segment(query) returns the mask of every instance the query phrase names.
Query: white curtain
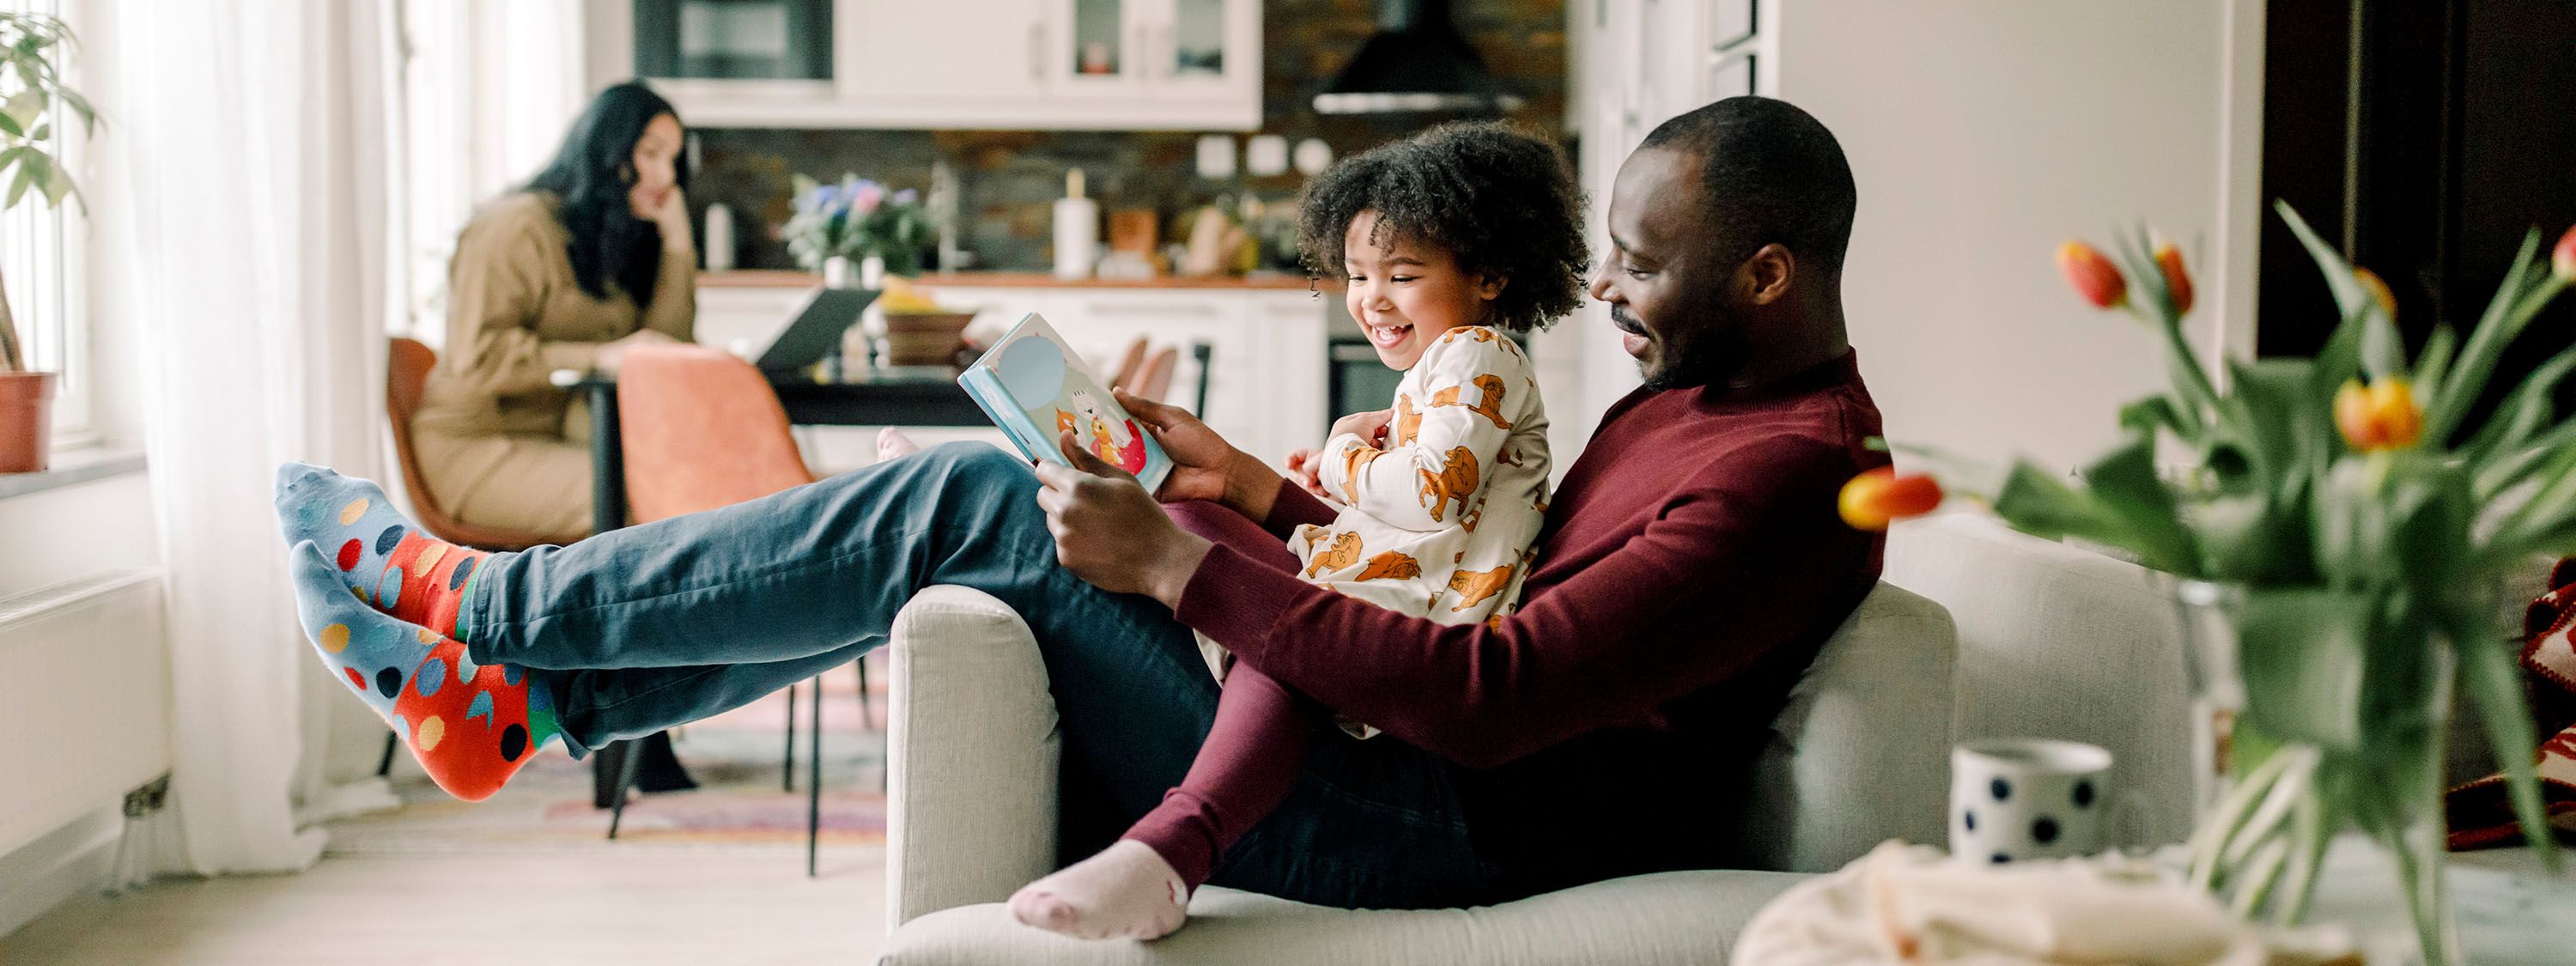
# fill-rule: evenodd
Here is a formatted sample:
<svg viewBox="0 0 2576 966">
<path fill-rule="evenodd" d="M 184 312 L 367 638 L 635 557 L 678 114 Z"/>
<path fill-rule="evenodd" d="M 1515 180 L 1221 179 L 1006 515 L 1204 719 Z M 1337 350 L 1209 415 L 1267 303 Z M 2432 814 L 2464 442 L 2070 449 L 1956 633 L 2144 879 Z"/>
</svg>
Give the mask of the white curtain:
<svg viewBox="0 0 2576 966">
<path fill-rule="evenodd" d="M 307 685 L 322 678 L 297 625 L 278 526 L 269 505 L 277 464 L 300 459 L 382 479 L 384 333 L 395 298 L 389 147 L 395 116 L 392 0 L 269 0 L 253 3 L 117 1 L 112 31 L 115 100 L 104 104 L 129 198 L 119 230 L 131 253 L 119 267 L 144 334 L 147 444 L 166 565 L 173 678 L 175 854 L 165 852 L 164 870 L 209 874 L 301 870 L 319 857 L 322 833 L 299 827 L 298 801 L 327 797 L 306 760 L 316 749 L 322 703 L 347 699 Z"/>
<path fill-rule="evenodd" d="M 447 265 L 458 233 L 476 207 L 528 180 L 552 157 L 588 96 L 583 73 L 582 4 L 523 0 L 400 0 L 404 54 L 404 163 L 412 335 L 443 351 L 443 296 Z"/>
</svg>

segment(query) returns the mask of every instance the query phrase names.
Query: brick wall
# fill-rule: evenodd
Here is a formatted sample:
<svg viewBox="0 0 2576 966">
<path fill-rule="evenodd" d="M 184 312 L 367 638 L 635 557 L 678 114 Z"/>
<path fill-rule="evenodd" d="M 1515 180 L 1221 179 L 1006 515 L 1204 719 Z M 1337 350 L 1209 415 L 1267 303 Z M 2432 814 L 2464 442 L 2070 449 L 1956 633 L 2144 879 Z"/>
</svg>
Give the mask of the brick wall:
<svg viewBox="0 0 2576 966">
<path fill-rule="evenodd" d="M 960 176 L 961 245 L 979 256 L 978 268 L 1041 269 L 1052 263 L 1049 202 L 1062 195 L 1065 170 L 1082 167 L 1104 209 L 1147 207 L 1158 211 L 1170 241 L 1179 216 L 1211 201 L 1250 192 L 1267 203 L 1291 202 L 1305 179 L 1296 174 L 1210 181 L 1194 174 L 1196 132 L 1092 132 L 708 129 L 700 132 L 701 167 L 690 190 L 694 204 L 722 201 L 734 209 L 741 267 L 794 268 L 783 244 L 768 235 L 788 215 L 790 174 L 799 172 L 829 181 L 848 171 L 899 187 L 927 187 L 933 159 L 945 160 Z M 1337 158 L 1402 135 L 1446 117 L 1322 116 L 1312 111 L 1311 100 L 1375 29 L 1375 0 L 1267 0 L 1264 4 L 1264 123 L 1261 133 L 1284 135 L 1292 145 L 1310 136 L 1327 142 Z M 1564 5 L 1544 0 L 1458 0 L 1452 5 L 1458 25 L 1506 88 L 1527 101 L 1513 118 L 1541 131 L 1562 132 L 1567 65 Z"/>
</svg>

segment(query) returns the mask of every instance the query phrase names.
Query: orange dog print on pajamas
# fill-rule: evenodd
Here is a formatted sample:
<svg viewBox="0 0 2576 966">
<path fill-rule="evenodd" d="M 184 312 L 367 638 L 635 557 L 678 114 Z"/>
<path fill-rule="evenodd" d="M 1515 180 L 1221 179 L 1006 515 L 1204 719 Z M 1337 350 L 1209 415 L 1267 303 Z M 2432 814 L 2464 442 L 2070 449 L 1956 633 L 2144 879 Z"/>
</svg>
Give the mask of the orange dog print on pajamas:
<svg viewBox="0 0 2576 966">
<path fill-rule="evenodd" d="M 1344 532 L 1334 536 L 1332 547 L 1314 556 L 1303 576 L 1311 579 L 1320 573 L 1345 569 L 1359 562 L 1363 549 L 1361 539 L 1357 533 Z"/>
<path fill-rule="evenodd" d="M 1436 474 L 1428 470 L 1418 471 L 1422 484 L 1419 496 L 1434 522 L 1444 522 L 1447 504 L 1456 500 L 1462 513 L 1466 509 L 1468 500 L 1475 494 L 1479 481 L 1479 472 L 1474 453 L 1465 446 L 1453 447 L 1447 455 L 1444 469 Z"/>
<path fill-rule="evenodd" d="M 1481 393 L 1481 400 L 1472 404 L 1459 402 L 1460 386 L 1452 386 L 1435 392 L 1429 405 L 1432 408 L 1445 407 L 1463 407 L 1487 418 L 1499 429 L 1510 430 L 1515 425 L 1501 414 L 1500 407 L 1505 394 L 1505 383 L 1500 377 L 1490 374 L 1483 374 L 1470 381 Z"/>
</svg>

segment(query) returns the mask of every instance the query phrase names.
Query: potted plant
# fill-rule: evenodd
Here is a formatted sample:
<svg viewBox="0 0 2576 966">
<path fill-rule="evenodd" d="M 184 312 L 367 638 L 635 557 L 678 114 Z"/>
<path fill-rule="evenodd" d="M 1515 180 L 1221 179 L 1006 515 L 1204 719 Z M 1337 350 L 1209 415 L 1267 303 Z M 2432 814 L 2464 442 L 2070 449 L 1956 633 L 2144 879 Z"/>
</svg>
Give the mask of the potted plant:
<svg viewBox="0 0 2576 966">
<path fill-rule="evenodd" d="M 913 188 L 889 192 L 884 185 L 848 173 L 838 184 L 823 184 L 801 174 L 794 176 L 794 215 L 779 229 L 793 256 L 806 271 L 823 270 L 828 285 L 849 285 L 847 264 L 851 260 L 878 259 L 881 271 L 904 276 L 919 274 L 923 254 L 932 241 L 932 225 Z M 834 268 L 834 259 L 840 259 L 842 267 Z M 860 283 L 875 285 L 872 278 Z"/>
<path fill-rule="evenodd" d="M 0 199 L 2 213 L 33 197 L 55 207 L 67 196 L 86 205 L 60 158 L 59 107 L 68 107 L 82 121 L 84 134 L 96 126 L 95 112 L 85 99 L 62 81 L 58 61 L 77 43 L 71 32 L 59 18 L 36 14 L 0 13 L 0 175 L 9 187 Z M 44 470 L 50 444 L 50 403 L 56 389 L 56 373 L 30 371 L 6 297 L 5 279 L 0 279 L 0 473 Z"/>
<path fill-rule="evenodd" d="M 2576 229 L 2543 262 L 2536 228 L 2467 337 L 2445 324 L 2409 359 L 2385 285 L 2329 248 L 2290 208 L 2275 206 L 2320 267 L 2342 321 L 2316 358 L 2228 361 L 2224 384 L 2211 379 L 2182 333 L 2194 296 L 2179 251 L 2136 232 L 2118 239 L 2116 260 L 2079 241 L 2062 246 L 2058 262 L 2078 294 L 2098 308 L 2127 310 L 2159 332 L 2172 385 L 2119 411 L 2125 441 L 2069 481 L 2022 461 L 2001 472 L 1926 452 L 1950 489 L 1982 495 L 2010 526 L 2042 537 L 2079 539 L 2116 548 L 2175 578 L 2193 671 L 2199 760 L 2225 774 L 2207 795 L 2190 845 L 2193 882 L 2228 899 L 2240 913 L 2293 923 L 2305 914 L 2329 840 L 2356 829 L 2387 848 L 2428 963 L 2457 961 L 2443 882 L 2442 747 L 2454 692 L 2472 700 L 2495 748 L 2525 837 L 2550 867 L 2557 859 L 2534 772 L 2535 737 L 2514 657 L 2493 617 L 2503 577 L 2576 545 L 2576 426 L 2553 419 L 2552 393 L 2576 365 L 2576 348 L 2543 363 L 2481 423 L 2471 422 L 2500 356 L 2533 316 L 2576 280 Z M 1844 516 L 1860 527 L 1927 510 L 1940 499 L 1932 480 L 1879 472 L 1855 480 L 1844 492 Z"/>
</svg>

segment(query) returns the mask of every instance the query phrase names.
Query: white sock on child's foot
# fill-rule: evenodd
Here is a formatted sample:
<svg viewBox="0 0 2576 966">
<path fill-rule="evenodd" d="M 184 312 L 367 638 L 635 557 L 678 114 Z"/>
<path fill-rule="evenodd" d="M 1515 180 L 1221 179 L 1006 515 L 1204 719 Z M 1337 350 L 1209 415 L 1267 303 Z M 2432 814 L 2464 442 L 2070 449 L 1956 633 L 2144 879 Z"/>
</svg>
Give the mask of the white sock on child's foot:
<svg viewBox="0 0 2576 966">
<path fill-rule="evenodd" d="M 1150 847 L 1136 840 L 1120 840 L 1093 856 L 1023 887 L 1009 899 L 1009 909 L 1020 922 L 1080 939 L 1114 938 L 1157 939 L 1178 929 L 1185 920 L 1186 887 L 1172 866 Z"/>
<path fill-rule="evenodd" d="M 880 430 L 877 442 L 878 461 L 886 461 L 902 457 L 919 451 L 920 446 L 897 428 L 887 427 Z"/>
</svg>

